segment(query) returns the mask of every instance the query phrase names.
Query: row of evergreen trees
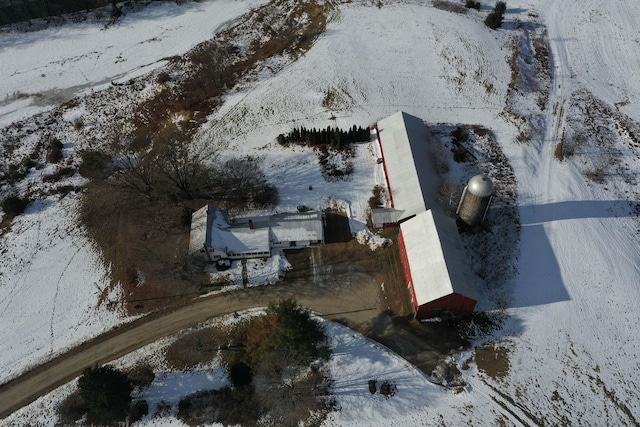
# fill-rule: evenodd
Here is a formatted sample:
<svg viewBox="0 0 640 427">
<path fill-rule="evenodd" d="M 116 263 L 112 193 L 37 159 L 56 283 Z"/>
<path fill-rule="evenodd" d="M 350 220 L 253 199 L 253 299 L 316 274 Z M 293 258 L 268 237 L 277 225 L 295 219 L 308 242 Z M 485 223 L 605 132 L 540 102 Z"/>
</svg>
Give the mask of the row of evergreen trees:
<svg viewBox="0 0 640 427">
<path fill-rule="evenodd" d="M 308 129 L 304 127 L 295 128 L 287 134 L 280 134 L 277 138 L 277 142 L 282 145 L 286 145 L 290 143 L 299 144 L 305 144 L 310 146 L 329 145 L 337 149 L 345 148 L 349 143 L 369 141 L 370 137 L 370 130 L 368 127 L 364 128 L 355 125 L 347 131 L 342 130 L 338 128 L 333 128 L 329 126 L 324 129 Z"/>
</svg>

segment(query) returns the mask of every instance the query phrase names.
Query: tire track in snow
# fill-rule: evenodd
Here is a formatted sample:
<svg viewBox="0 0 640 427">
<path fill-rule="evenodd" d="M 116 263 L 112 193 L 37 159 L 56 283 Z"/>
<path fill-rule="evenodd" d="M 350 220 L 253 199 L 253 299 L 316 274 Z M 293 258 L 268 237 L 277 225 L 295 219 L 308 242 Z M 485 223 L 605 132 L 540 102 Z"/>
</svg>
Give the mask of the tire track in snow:
<svg viewBox="0 0 640 427">
<path fill-rule="evenodd" d="M 485 383 L 493 393 L 489 392 L 488 394 L 490 398 L 500 406 L 507 414 L 502 414 L 506 416 L 511 415 L 508 418 L 514 419 L 523 426 L 531 426 L 533 425 L 541 427 L 545 425 L 542 421 L 538 419 L 524 408 L 516 403 L 511 397 L 485 382 Z"/>
<path fill-rule="evenodd" d="M 74 242 L 74 245 L 77 249 L 69 260 L 66 264 L 59 277 L 56 283 L 56 287 L 52 303 L 52 310 L 50 320 L 50 350 L 49 355 L 52 355 L 54 352 L 54 339 L 55 335 L 54 328 L 55 319 L 56 307 L 58 296 L 60 290 L 60 286 L 65 275 L 70 266 L 78 254 L 88 243 L 84 243 L 81 247 L 77 247 Z"/>
</svg>

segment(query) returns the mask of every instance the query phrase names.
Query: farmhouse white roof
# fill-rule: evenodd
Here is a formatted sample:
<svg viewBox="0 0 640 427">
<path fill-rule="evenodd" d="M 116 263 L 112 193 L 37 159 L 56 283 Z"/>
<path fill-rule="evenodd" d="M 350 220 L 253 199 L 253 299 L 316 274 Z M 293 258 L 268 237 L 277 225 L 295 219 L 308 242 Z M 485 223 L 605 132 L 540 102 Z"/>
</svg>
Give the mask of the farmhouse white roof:
<svg viewBox="0 0 640 427">
<path fill-rule="evenodd" d="M 285 245 L 292 242 L 311 243 L 324 242 L 322 213 L 317 211 L 293 213 L 285 213 L 268 216 L 238 217 L 230 219 L 227 211 L 211 205 L 207 205 L 193 214 L 190 241 L 190 253 L 202 249 L 203 242 L 208 248 L 216 249 L 230 254 L 260 254 L 269 253 L 272 245 Z"/>
<path fill-rule="evenodd" d="M 203 249 L 203 244 L 206 243 L 207 235 L 207 226 L 208 216 L 207 211 L 208 207 L 206 204 L 205 206 L 193 213 L 191 225 L 189 245 L 189 253 L 193 253 Z"/>
<path fill-rule="evenodd" d="M 442 214 L 429 210 L 417 215 L 401 224 L 402 236 L 404 240 L 407 257 L 410 266 L 413 285 L 418 305 L 422 305 L 454 293 L 470 298 L 477 301 L 478 297 L 473 277 L 469 268 L 464 261 L 464 253 L 461 240 L 454 220 Z"/>
<path fill-rule="evenodd" d="M 271 234 L 271 238 L 274 243 L 287 242 L 318 241 L 323 241 L 323 225 L 321 213 L 317 211 L 308 211 L 310 212 L 277 214 L 270 217 Z"/>
<path fill-rule="evenodd" d="M 269 234 L 269 228 L 252 229 L 241 227 L 234 227 L 226 229 L 216 229 L 214 233 L 214 248 L 219 249 L 230 254 L 257 253 L 270 253 Z"/>
<path fill-rule="evenodd" d="M 405 211 L 400 219 L 407 218 L 429 209 L 425 200 L 428 193 L 427 189 L 436 184 L 437 179 L 434 175 L 429 154 L 428 138 L 425 126 L 421 119 L 403 112 L 399 112 L 378 122 L 379 137 L 387 176 L 394 208 Z"/>
</svg>

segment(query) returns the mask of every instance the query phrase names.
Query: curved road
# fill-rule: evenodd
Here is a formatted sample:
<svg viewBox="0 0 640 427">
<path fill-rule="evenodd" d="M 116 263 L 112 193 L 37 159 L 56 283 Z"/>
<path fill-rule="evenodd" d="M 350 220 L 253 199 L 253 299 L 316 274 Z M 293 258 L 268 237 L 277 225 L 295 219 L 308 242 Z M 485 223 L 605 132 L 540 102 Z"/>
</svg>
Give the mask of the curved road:
<svg viewBox="0 0 640 427">
<path fill-rule="evenodd" d="M 114 329 L 93 339 L 13 380 L 0 386 L 0 418 L 4 418 L 48 392 L 80 375 L 86 367 L 109 362 L 145 345 L 217 316 L 251 308 L 265 306 L 270 302 L 292 296 L 302 305 L 309 307 L 326 318 L 341 321 L 353 327 L 361 326 L 378 316 L 379 312 L 378 298 L 380 289 L 371 277 L 355 272 L 348 280 L 338 286 L 324 287 L 315 285 L 309 281 L 257 287 L 213 296 L 197 300 L 186 306 L 152 314 Z"/>
</svg>

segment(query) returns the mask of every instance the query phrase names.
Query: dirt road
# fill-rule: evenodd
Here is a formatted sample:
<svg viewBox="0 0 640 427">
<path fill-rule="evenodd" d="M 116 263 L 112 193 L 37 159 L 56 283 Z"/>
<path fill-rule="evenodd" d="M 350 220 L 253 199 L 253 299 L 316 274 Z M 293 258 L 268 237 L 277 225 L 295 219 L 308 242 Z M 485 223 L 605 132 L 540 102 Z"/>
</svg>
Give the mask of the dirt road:
<svg viewBox="0 0 640 427">
<path fill-rule="evenodd" d="M 427 373 L 431 372 L 441 355 L 460 345 L 460 340 L 450 331 L 395 318 L 381 308 L 381 288 L 370 275 L 352 270 L 346 262 L 344 268 L 318 265 L 312 279 L 288 281 L 275 285 L 255 287 L 199 299 L 186 306 L 149 315 L 95 338 L 0 387 L 0 418 L 6 417 L 16 410 L 63 384 L 79 376 L 86 367 L 109 362 L 145 345 L 217 316 L 251 308 L 265 306 L 269 303 L 288 297 L 294 297 L 299 304 L 310 308 L 324 318 L 342 323 L 384 344 Z"/>
<path fill-rule="evenodd" d="M 294 297 L 300 304 L 311 308 L 328 319 L 337 320 L 354 325 L 362 325 L 378 314 L 377 287 L 371 278 L 355 274 L 353 279 L 341 289 L 331 290 L 300 281 L 281 285 L 263 286 L 201 299 L 188 306 L 166 312 L 156 313 L 115 329 L 86 343 L 0 387 L 0 418 L 4 418 L 16 410 L 48 392 L 80 375 L 85 367 L 106 363 L 154 341 L 205 321 L 213 317 L 250 308 L 264 306 L 271 302 L 287 297 Z"/>
</svg>

